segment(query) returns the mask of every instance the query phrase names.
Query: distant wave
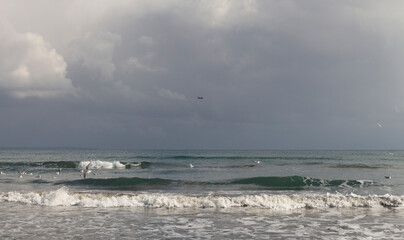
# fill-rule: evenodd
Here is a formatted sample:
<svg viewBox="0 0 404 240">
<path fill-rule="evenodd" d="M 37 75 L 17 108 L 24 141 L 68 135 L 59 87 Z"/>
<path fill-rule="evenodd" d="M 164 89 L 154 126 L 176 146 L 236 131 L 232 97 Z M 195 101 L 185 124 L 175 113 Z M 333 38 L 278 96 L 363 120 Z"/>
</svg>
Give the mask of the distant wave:
<svg viewBox="0 0 404 240">
<path fill-rule="evenodd" d="M 180 162 L 170 161 L 166 160 L 166 161 L 151 162 L 147 161 L 135 162 L 106 161 L 100 160 L 74 161 L 56 161 L 34 162 L 0 162 L 0 168 L 58 168 L 75 168 L 84 169 L 89 163 L 91 169 L 131 169 L 140 168 L 144 169 L 153 167 L 154 168 L 180 168 L 187 167 L 192 160 L 200 159 L 199 157 L 177 156 L 179 158 L 183 157 L 189 161 Z M 345 169 L 343 168 L 371 169 L 388 168 L 392 166 L 378 165 L 370 165 L 358 163 L 329 165 L 325 162 L 317 161 L 300 161 L 292 164 L 313 165 L 324 165 L 331 168 L 338 168 Z M 204 168 L 247 168 L 259 166 L 258 161 L 265 165 L 265 158 L 259 158 L 251 157 L 250 161 L 246 161 L 243 163 L 235 162 L 235 165 L 230 165 L 232 161 L 224 161 L 224 165 L 214 164 L 209 165 L 205 163 Z M 287 165 L 291 164 L 290 162 L 282 161 L 278 161 L 271 164 L 280 165 Z M 207 159 L 211 157 L 203 157 Z"/>
<path fill-rule="evenodd" d="M 246 168 L 255 167 L 258 165 L 254 164 L 248 164 L 244 165 L 238 165 L 224 166 L 221 168 Z"/>
<path fill-rule="evenodd" d="M 371 169 L 375 169 L 384 168 L 381 166 L 374 165 L 372 166 L 373 165 L 360 164 L 340 164 L 331 166 L 329 167 L 333 168 L 358 168 Z"/>
<path fill-rule="evenodd" d="M 145 161 L 138 163 L 129 163 L 125 164 L 126 169 L 135 168 L 140 168 L 144 169 L 145 168 L 150 168 L 148 167 L 152 166 L 153 163 Z"/>
<path fill-rule="evenodd" d="M 299 176 L 289 176 L 285 177 L 261 177 L 247 178 L 227 181 L 211 182 L 186 181 L 155 178 L 113 178 L 105 179 L 95 178 L 81 179 L 77 180 L 60 182 L 56 183 L 62 185 L 80 185 L 95 186 L 110 189 L 128 189 L 140 187 L 159 187 L 163 188 L 167 186 L 177 186 L 188 185 L 192 186 L 221 185 L 254 185 L 258 187 L 264 187 L 268 189 L 284 190 L 297 189 L 302 189 L 312 187 L 364 187 L 374 185 L 374 182 L 369 180 L 326 180 L 310 178 Z"/>
<path fill-rule="evenodd" d="M 317 160 L 340 160 L 340 158 L 331 157 L 315 156 L 236 156 L 238 155 L 232 156 L 227 156 L 215 155 L 211 156 L 187 155 L 169 155 L 165 156 L 136 156 L 136 159 L 164 159 L 187 160 L 262 160 Z"/>
<path fill-rule="evenodd" d="M 69 161 L 47 161 L 49 162 L 44 162 L 43 161 L 42 166 L 49 168 L 77 168 L 78 164 L 77 162 Z"/>
<path fill-rule="evenodd" d="M 295 194 L 291 195 L 281 194 L 269 195 L 271 194 L 241 195 L 235 196 L 222 194 L 220 195 L 193 195 L 162 193 L 127 194 L 95 193 L 78 193 L 70 192 L 65 186 L 55 191 L 45 192 L 12 192 L 0 193 L 0 202 L 15 202 L 25 204 L 48 206 L 73 206 L 91 208 L 118 208 L 122 207 L 145 208 L 163 208 L 167 209 L 178 208 L 257 208 L 277 210 L 316 209 L 339 208 L 352 208 L 363 207 L 368 208 L 399 207 L 403 207 L 404 196 L 379 195 L 363 196 L 352 194 L 347 195 L 337 194 Z"/>
<path fill-rule="evenodd" d="M 39 167 L 48 168 L 77 168 L 84 169 L 89 163 L 91 169 L 117 169 L 144 168 L 148 168 L 153 164 L 149 162 L 127 163 L 122 163 L 118 161 L 109 162 L 109 161 L 94 160 L 92 161 L 57 161 L 35 162 L 0 162 L 0 168 L 28 168 L 26 167 L 33 168 Z"/>
<path fill-rule="evenodd" d="M 36 167 L 55 168 L 77 168 L 79 162 L 69 161 L 48 161 L 44 162 L 0 162 L 0 167 L 4 168 L 5 167 Z"/>
<path fill-rule="evenodd" d="M 121 177 L 123 178 L 110 178 L 106 179 L 92 178 L 82 179 L 70 181 L 56 183 L 56 184 L 77 185 L 90 185 L 108 187 L 116 187 L 135 186 L 144 185 L 142 186 L 158 185 L 162 186 L 167 185 L 174 183 L 179 183 L 182 181 L 178 181 L 158 178 L 136 178 L 138 177 L 130 178 L 125 178 Z"/>
<path fill-rule="evenodd" d="M 288 176 L 286 177 L 258 177 L 250 178 L 235 180 L 230 183 L 235 184 L 251 184 L 261 186 L 277 188 L 289 188 L 310 187 L 327 187 L 350 186 L 363 186 L 372 185 L 373 183 L 372 181 L 364 180 L 325 180 L 305 177 L 299 176 Z"/>
</svg>

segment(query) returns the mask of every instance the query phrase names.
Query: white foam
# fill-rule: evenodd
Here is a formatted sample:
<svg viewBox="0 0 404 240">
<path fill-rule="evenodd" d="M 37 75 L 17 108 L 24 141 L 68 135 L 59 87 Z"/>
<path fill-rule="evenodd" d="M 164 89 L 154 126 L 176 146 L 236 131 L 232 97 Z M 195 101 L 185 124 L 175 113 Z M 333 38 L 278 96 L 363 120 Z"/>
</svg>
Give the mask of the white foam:
<svg viewBox="0 0 404 240">
<path fill-rule="evenodd" d="M 96 160 L 97 161 L 83 161 L 79 163 L 78 168 L 85 169 L 88 164 L 90 164 L 89 168 L 92 169 L 124 169 L 125 167 L 125 165 L 120 163 L 121 162 L 117 161 L 112 162 Z"/>
<path fill-rule="evenodd" d="M 141 167 L 141 163 L 131 163 L 130 166 L 133 167 Z"/>
<path fill-rule="evenodd" d="M 236 208 L 245 207 L 260 208 L 278 210 L 289 210 L 309 208 L 311 209 L 365 207 L 399 207 L 403 206 L 404 196 L 378 195 L 367 196 L 334 194 L 314 195 L 316 194 L 298 195 L 270 195 L 266 194 L 254 195 L 228 196 L 207 195 L 203 196 L 191 196 L 179 194 L 168 194 L 149 193 L 134 195 L 119 195 L 96 193 L 71 193 L 65 186 L 55 191 L 38 193 L 32 192 L 28 193 L 16 192 L 0 193 L 0 202 L 13 202 L 36 205 L 51 206 L 65 206 L 98 207 L 106 208 L 117 207 L 133 207 L 156 208 Z"/>
</svg>

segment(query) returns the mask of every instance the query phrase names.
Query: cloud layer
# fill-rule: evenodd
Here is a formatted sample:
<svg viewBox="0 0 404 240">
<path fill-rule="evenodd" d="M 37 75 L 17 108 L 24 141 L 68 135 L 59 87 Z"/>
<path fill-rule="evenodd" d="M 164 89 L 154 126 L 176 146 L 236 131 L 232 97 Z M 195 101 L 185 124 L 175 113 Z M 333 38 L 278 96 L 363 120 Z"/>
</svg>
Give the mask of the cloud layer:
<svg viewBox="0 0 404 240">
<path fill-rule="evenodd" d="M 304 1 L 290 0 L 280 1 L 228 0 L 194 1 L 172 0 L 162 2 L 146 1 L 61 1 L 57 4 L 50 0 L 22 1 L 0 2 L 0 106 L 5 115 L 0 120 L 0 146 L 66 146 L 128 148 L 262 148 L 266 149 L 293 148 L 303 149 L 346 148 L 399 148 L 404 144 L 403 103 L 404 84 L 402 67 L 404 34 L 402 11 L 404 4 L 400 1 Z"/>
<path fill-rule="evenodd" d="M 0 57 L 0 89 L 11 96 L 17 98 L 25 98 L 29 97 L 46 98 L 60 97 L 69 94 L 73 94 L 74 90 L 70 79 L 66 78 L 66 69 L 67 65 L 63 58 L 50 44 L 45 41 L 41 35 L 29 32 L 25 33 L 18 33 L 10 27 L 3 25 L 0 31 L 0 44 L 2 53 Z"/>
</svg>

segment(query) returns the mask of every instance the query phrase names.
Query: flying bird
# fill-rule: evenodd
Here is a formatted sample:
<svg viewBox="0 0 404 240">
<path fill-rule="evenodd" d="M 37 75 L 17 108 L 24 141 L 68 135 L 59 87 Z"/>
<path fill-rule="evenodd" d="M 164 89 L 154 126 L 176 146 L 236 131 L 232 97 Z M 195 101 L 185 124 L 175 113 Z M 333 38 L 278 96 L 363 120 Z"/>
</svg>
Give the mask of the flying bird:
<svg viewBox="0 0 404 240">
<path fill-rule="evenodd" d="M 379 123 L 377 123 L 377 126 L 381 128 L 384 127 Z"/>
<path fill-rule="evenodd" d="M 87 174 L 91 172 L 91 170 L 89 170 L 89 165 L 90 167 L 91 162 L 86 166 L 85 170 L 82 170 L 83 175 L 84 179 L 86 178 Z"/>
</svg>

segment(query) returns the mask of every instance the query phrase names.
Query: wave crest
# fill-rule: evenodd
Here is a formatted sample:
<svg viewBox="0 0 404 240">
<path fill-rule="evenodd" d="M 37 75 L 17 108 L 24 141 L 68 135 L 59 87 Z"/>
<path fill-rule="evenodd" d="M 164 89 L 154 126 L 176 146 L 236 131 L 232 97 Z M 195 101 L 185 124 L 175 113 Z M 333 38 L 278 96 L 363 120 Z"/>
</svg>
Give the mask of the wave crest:
<svg viewBox="0 0 404 240">
<path fill-rule="evenodd" d="M 88 164 L 89 166 L 89 168 L 92 169 L 124 169 L 126 166 L 118 161 L 111 162 L 105 161 L 95 160 L 97 161 L 81 161 L 78 166 L 78 168 L 80 168 L 85 169 Z"/>
<path fill-rule="evenodd" d="M 403 207 L 404 196 L 381 195 L 363 196 L 352 194 L 347 195 L 337 194 L 328 194 L 318 195 L 314 194 L 300 195 L 271 195 L 267 194 L 234 196 L 216 195 L 191 196 L 180 194 L 168 194 L 148 193 L 135 195 L 123 194 L 89 193 L 71 193 L 65 186 L 55 191 L 38 193 L 33 192 L 27 193 L 12 192 L 4 193 L 0 193 L 0 202 L 13 202 L 36 205 L 49 206 L 73 206 L 95 208 L 137 207 L 146 208 L 235 208 L 245 207 L 258 208 L 277 210 L 314 209 L 339 208 L 366 207 Z"/>
</svg>

